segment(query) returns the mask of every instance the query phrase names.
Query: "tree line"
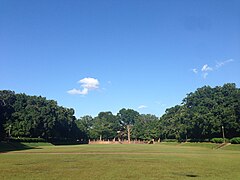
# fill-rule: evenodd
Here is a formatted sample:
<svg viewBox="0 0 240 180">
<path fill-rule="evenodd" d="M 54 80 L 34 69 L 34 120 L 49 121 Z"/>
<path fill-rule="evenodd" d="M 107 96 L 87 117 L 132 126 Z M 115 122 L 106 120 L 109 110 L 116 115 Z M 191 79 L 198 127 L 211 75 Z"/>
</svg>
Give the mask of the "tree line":
<svg viewBox="0 0 240 180">
<path fill-rule="evenodd" d="M 165 114 L 160 118 L 161 135 L 164 137 L 180 139 L 188 138 L 195 139 L 208 139 L 216 137 L 222 137 L 223 132 L 227 138 L 230 138 L 240 136 L 240 89 L 235 87 L 237 86 L 233 83 L 229 83 L 222 86 L 217 86 L 213 88 L 209 86 L 205 86 L 196 90 L 194 93 L 189 93 L 183 100 L 181 105 L 178 105 L 171 108 L 167 109 Z"/>
<path fill-rule="evenodd" d="M 233 83 L 229 83 L 222 86 L 211 87 L 207 86 L 199 88 L 194 92 L 190 93 L 183 99 L 181 104 L 170 108 L 166 109 L 165 114 L 160 117 L 150 114 L 142 114 L 132 109 L 122 109 L 115 115 L 111 112 L 101 112 L 95 117 L 87 115 L 77 119 L 74 115 L 74 110 L 71 108 L 66 108 L 58 105 L 56 101 L 50 100 L 40 96 L 31 96 L 24 94 L 16 94 L 15 92 L 7 90 L 0 91 L 0 135 L 1 139 L 8 137 L 18 137 L 43 138 L 47 140 L 60 139 L 69 139 L 86 141 L 90 139 L 112 140 L 113 139 L 123 140 L 130 139 L 147 140 L 156 139 L 154 140 L 175 139 L 182 141 L 188 139 L 210 139 L 216 137 L 222 137 L 223 130 L 227 138 L 240 137 L 240 89 Z"/>
<path fill-rule="evenodd" d="M 75 138 L 80 136 L 80 131 L 75 122 L 76 118 L 74 115 L 74 110 L 71 108 L 65 108 L 57 105 L 57 102 L 52 100 L 47 100 L 46 98 L 39 96 L 31 96 L 24 94 L 15 94 L 15 92 L 7 90 L 2 90 L 4 91 L 0 91 L 0 131 L 1 139 L 8 137 L 20 137 L 39 138 L 43 138 L 47 140 L 57 138 L 57 139 L 68 138 Z"/>
</svg>

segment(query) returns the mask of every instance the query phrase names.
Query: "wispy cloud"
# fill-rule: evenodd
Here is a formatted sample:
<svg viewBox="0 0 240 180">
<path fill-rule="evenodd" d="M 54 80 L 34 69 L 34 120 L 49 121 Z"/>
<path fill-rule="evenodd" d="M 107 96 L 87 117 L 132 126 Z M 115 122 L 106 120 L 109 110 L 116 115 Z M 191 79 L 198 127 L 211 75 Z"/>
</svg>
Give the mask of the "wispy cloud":
<svg viewBox="0 0 240 180">
<path fill-rule="evenodd" d="M 145 105 L 141 105 L 137 108 L 140 109 L 144 109 L 148 107 Z"/>
<path fill-rule="evenodd" d="M 216 63 L 215 68 L 218 69 L 227 64 L 228 63 L 235 61 L 233 59 L 229 59 L 224 61 L 218 62 Z"/>
<path fill-rule="evenodd" d="M 203 64 L 202 70 L 201 68 L 203 78 L 206 79 L 206 77 L 207 77 L 209 73 L 207 72 L 212 71 L 213 71 L 213 68 L 209 67 L 206 63 L 204 66 Z"/>
<path fill-rule="evenodd" d="M 217 62 L 216 62 L 215 66 L 211 67 L 207 64 L 205 64 L 201 67 L 203 68 L 199 68 L 201 73 L 200 73 L 203 78 L 206 79 L 210 72 L 213 72 L 218 69 L 222 67 L 228 63 L 235 61 L 232 59 L 228 59 L 228 60 Z M 196 74 L 198 74 L 198 70 L 199 69 L 195 68 L 191 70 L 193 71 L 192 72 Z"/>
<path fill-rule="evenodd" d="M 98 80 L 94 78 L 88 77 L 89 78 L 84 78 L 78 81 L 79 84 L 80 82 L 82 89 L 76 89 L 74 88 L 66 92 L 73 95 L 79 94 L 80 95 L 84 95 L 88 94 L 90 90 L 95 90 L 99 88 L 99 84 L 100 84 Z"/>
<path fill-rule="evenodd" d="M 196 74 L 198 73 L 198 71 L 195 67 L 194 69 L 191 70 Z"/>
<path fill-rule="evenodd" d="M 208 73 L 206 72 L 202 74 L 203 78 L 206 79 L 208 75 Z"/>
<path fill-rule="evenodd" d="M 214 69 L 210 67 L 206 64 L 204 65 L 203 66 L 201 70 L 203 72 L 212 71 Z"/>
</svg>

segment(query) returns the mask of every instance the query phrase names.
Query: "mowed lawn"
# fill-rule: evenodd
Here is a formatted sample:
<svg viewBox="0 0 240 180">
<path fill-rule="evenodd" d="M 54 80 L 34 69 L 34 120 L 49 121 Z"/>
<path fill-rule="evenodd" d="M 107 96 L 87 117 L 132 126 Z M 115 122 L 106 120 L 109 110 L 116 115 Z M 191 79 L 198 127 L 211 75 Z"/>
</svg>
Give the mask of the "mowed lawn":
<svg viewBox="0 0 240 180">
<path fill-rule="evenodd" d="M 92 145 L 58 146 L 36 146 L 32 149 L 5 152 L 0 154 L 0 180 L 23 179 L 75 179 L 86 180 L 90 179 L 107 180 L 134 179 L 138 180 L 155 179 L 206 179 L 213 180 L 240 179 L 240 145 L 231 145 L 221 149 L 216 149 L 214 144 L 189 143 L 185 144 L 177 144 L 161 143 L 163 144 L 145 145 L 124 145 L 120 144 L 108 145 Z"/>
</svg>

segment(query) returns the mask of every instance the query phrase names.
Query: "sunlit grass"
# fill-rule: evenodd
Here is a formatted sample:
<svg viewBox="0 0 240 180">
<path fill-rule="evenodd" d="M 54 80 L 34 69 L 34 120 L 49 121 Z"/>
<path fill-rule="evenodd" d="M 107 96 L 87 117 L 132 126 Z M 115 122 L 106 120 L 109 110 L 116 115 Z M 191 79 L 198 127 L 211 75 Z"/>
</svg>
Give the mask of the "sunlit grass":
<svg viewBox="0 0 240 180">
<path fill-rule="evenodd" d="M 203 144 L 182 144 L 170 145 L 166 144 L 144 145 L 87 145 L 65 146 L 40 146 L 35 149 L 31 149 L 20 151 L 13 151 L 6 153 L 0 155 L 0 179 L 88 179 L 104 179 L 108 180 L 134 179 L 191 179 L 240 179 L 240 174 L 239 170 L 240 164 L 240 156 L 239 145 L 233 146 L 235 149 L 226 150 L 219 149 L 215 150 Z"/>
</svg>

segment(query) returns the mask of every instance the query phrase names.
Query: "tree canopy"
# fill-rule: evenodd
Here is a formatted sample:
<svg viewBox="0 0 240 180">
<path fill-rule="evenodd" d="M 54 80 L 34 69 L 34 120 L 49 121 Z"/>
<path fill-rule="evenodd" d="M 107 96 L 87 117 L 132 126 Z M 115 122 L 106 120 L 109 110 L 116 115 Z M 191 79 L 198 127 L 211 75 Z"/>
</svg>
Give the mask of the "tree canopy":
<svg viewBox="0 0 240 180">
<path fill-rule="evenodd" d="M 154 115 L 148 114 L 142 114 L 132 109 L 121 109 L 115 116 L 111 111 L 104 112 L 100 112 L 95 118 L 88 115 L 82 117 L 78 119 L 74 116 L 74 110 L 71 108 L 66 108 L 58 105 L 56 101 L 47 99 L 40 96 L 31 96 L 24 94 L 17 94 L 13 91 L 7 90 L 0 91 L 0 138 L 11 137 L 19 137 L 42 138 L 47 140 L 56 139 L 79 139 L 83 140 L 94 139 L 110 140 L 115 139 L 128 139 L 128 131 L 131 131 L 131 138 L 143 140 L 160 139 L 176 139 L 180 140 L 191 139 L 208 139 L 216 137 L 222 137 L 223 129 L 227 138 L 237 137 L 240 136 L 240 89 L 234 84 L 229 83 L 222 86 L 211 87 L 207 86 L 199 88 L 194 92 L 189 93 L 183 100 L 181 104 L 167 109 L 163 115 L 159 118 Z M 126 128 L 131 126 L 131 129 Z"/>
<path fill-rule="evenodd" d="M 57 105 L 57 102 L 52 100 L 46 100 L 46 98 L 39 96 L 29 96 L 25 94 L 16 94 L 12 91 L 0 91 L 1 103 L 1 107 L 0 109 L 1 113 L 0 117 L 1 123 L 1 137 L 11 136 L 16 137 L 26 137 L 50 139 L 59 138 L 70 138 L 78 136 L 80 133 L 80 131 L 75 123 L 76 118 L 75 118 L 73 109 L 65 108 Z"/>
<path fill-rule="evenodd" d="M 178 105 L 174 107 L 167 109 L 165 114 L 160 118 L 161 136 L 171 138 L 182 138 L 186 137 L 196 139 L 207 139 L 215 137 L 222 137 L 222 126 L 228 139 L 240 135 L 240 89 L 236 88 L 236 84 L 229 84 L 224 85 L 223 87 L 218 86 L 214 88 L 207 86 L 198 89 L 193 93 L 188 94 L 183 100 L 181 105 Z"/>
</svg>

